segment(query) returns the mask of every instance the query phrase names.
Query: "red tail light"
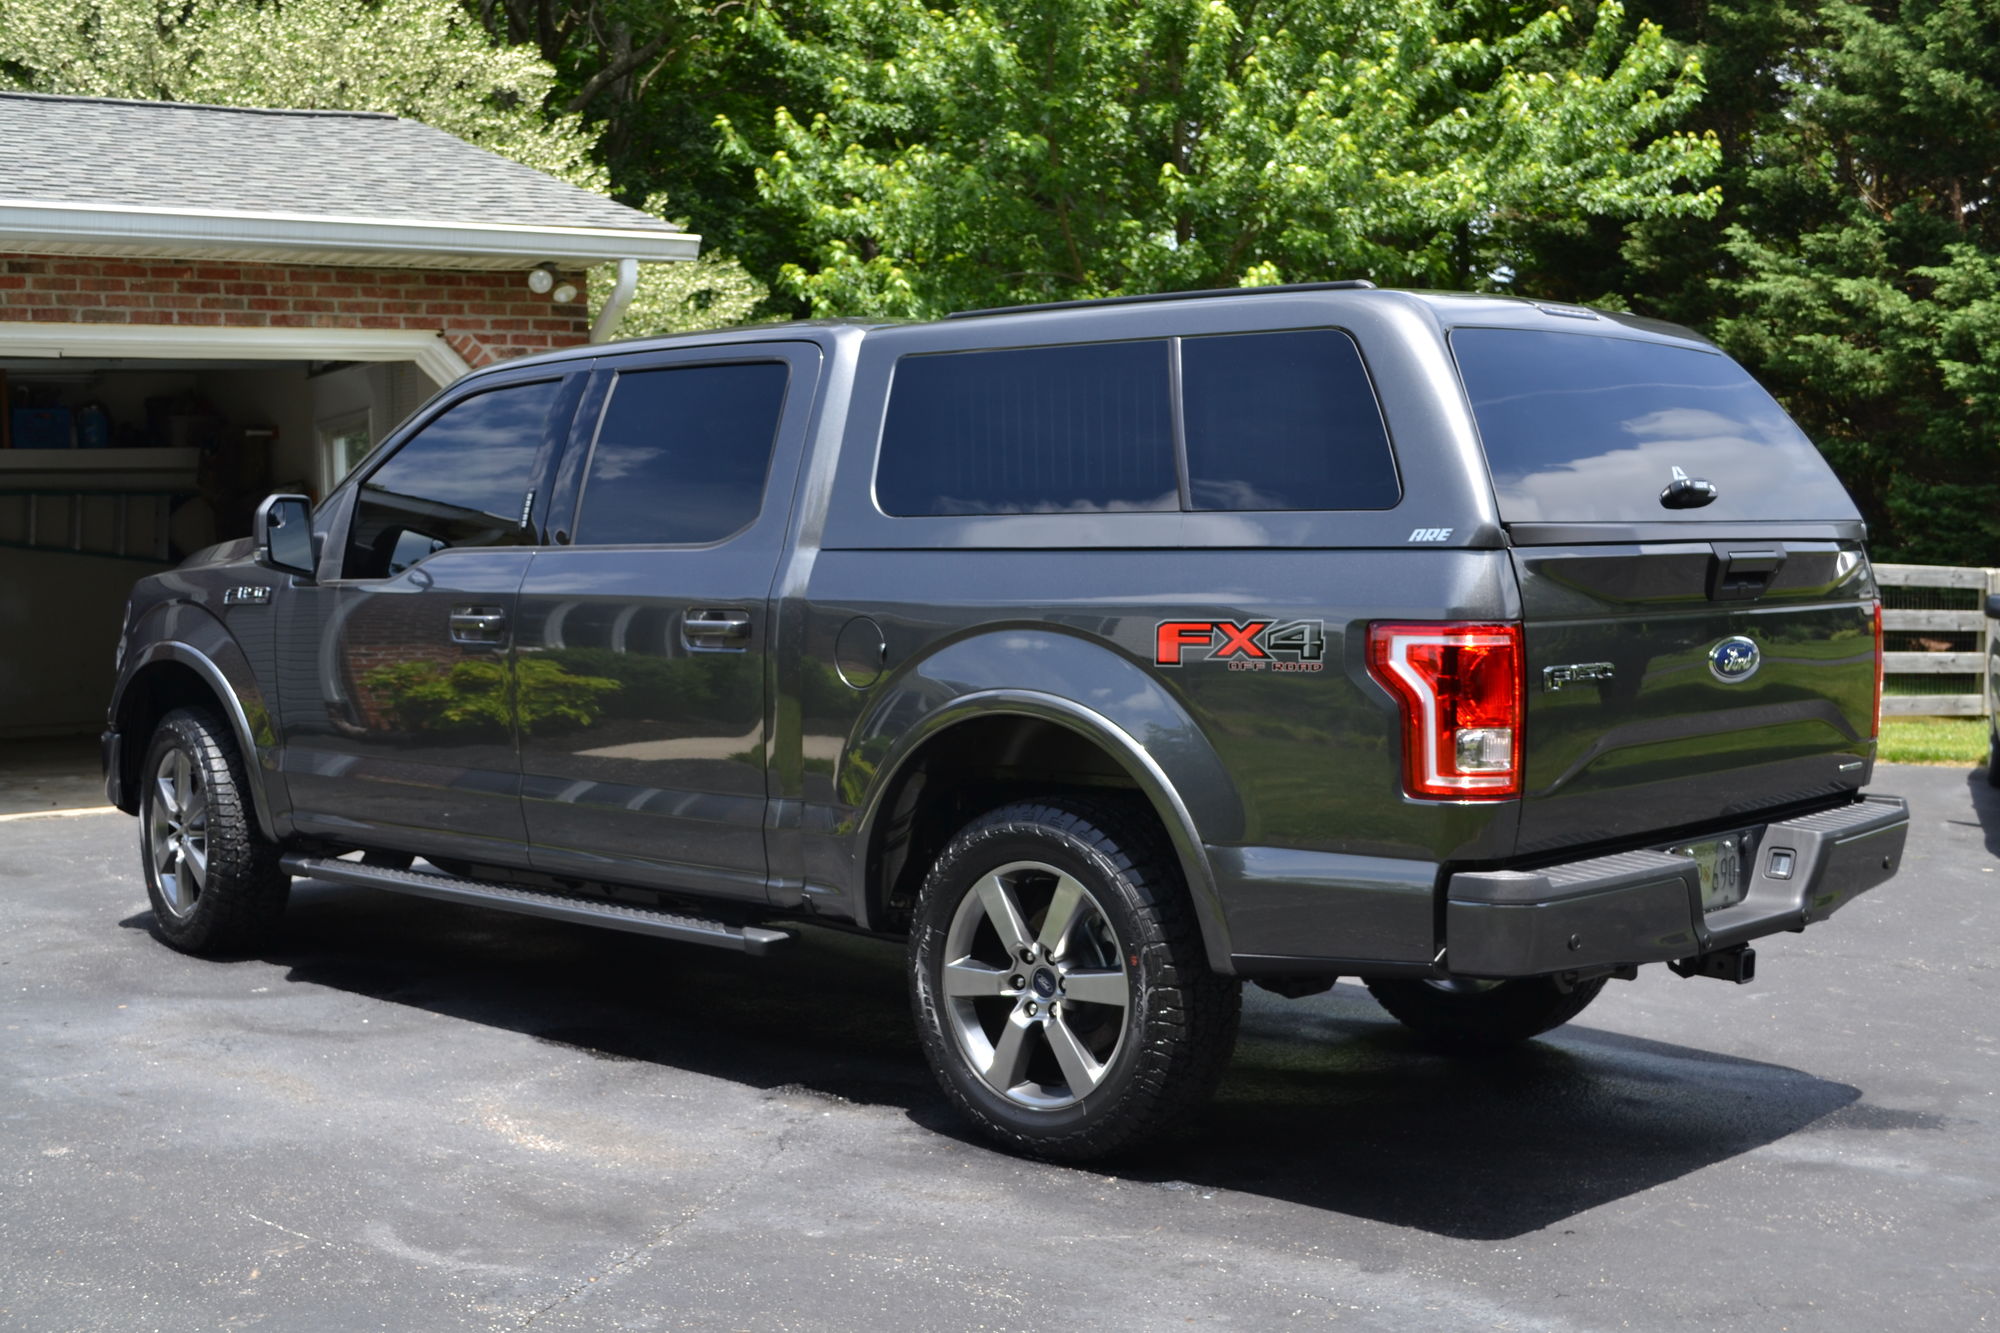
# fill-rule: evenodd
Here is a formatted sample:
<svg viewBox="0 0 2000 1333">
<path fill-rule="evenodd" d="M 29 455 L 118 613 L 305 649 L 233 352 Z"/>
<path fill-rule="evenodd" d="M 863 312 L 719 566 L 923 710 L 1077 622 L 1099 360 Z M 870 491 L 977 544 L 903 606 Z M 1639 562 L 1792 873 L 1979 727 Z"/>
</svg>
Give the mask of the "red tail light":
<svg viewBox="0 0 2000 1333">
<path fill-rule="evenodd" d="M 1471 800 L 1511 799 L 1521 793 L 1521 733 L 1524 710 L 1524 662 L 1521 627 L 1517 624 L 1389 623 L 1370 626 L 1368 657 L 1370 672 L 1398 701 L 1402 715 L 1406 790 L 1414 797 Z"/>
<path fill-rule="evenodd" d="M 1884 672 L 1883 607 L 1878 598 L 1873 605 L 1873 624 L 1875 663 L 1873 717 L 1873 736 L 1879 740 L 1881 732 Z"/>
</svg>

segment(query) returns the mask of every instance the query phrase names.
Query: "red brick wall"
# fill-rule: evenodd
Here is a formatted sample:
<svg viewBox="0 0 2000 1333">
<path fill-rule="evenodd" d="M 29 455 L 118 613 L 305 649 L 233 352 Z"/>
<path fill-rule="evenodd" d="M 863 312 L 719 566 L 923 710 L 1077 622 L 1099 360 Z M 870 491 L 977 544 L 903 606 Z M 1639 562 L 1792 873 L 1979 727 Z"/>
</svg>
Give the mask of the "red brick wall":
<svg viewBox="0 0 2000 1333">
<path fill-rule="evenodd" d="M 561 306 L 528 290 L 525 273 L 323 267 L 203 261 L 0 255 L 0 321 L 251 327 L 318 327 L 437 330 L 471 366 L 588 341 L 589 321 L 583 301 L 584 277 L 580 272 L 561 275 L 578 288 L 579 301 Z"/>
<path fill-rule="evenodd" d="M 337 725 L 357 726 L 377 735 L 399 731 L 393 692 L 368 681 L 369 672 L 386 666 L 417 665 L 445 675 L 462 660 L 504 663 L 504 657 L 489 653 L 470 652 L 451 646 L 446 606 L 434 599 L 377 597 L 346 621 L 343 628 L 344 670 L 348 701 L 347 716 L 334 719 Z"/>
</svg>

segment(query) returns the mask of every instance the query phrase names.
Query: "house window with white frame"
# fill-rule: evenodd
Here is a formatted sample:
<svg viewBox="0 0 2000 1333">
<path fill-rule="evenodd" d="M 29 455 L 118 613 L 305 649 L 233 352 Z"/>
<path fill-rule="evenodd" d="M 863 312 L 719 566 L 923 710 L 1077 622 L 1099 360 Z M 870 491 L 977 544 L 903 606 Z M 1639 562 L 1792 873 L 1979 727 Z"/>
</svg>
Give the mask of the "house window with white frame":
<svg viewBox="0 0 2000 1333">
<path fill-rule="evenodd" d="M 318 426 L 324 473 L 323 494 L 328 493 L 366 457 L 377 441 L 372 428 L 372 412 L 367 408 L 322 420 Z"/>
</svg>

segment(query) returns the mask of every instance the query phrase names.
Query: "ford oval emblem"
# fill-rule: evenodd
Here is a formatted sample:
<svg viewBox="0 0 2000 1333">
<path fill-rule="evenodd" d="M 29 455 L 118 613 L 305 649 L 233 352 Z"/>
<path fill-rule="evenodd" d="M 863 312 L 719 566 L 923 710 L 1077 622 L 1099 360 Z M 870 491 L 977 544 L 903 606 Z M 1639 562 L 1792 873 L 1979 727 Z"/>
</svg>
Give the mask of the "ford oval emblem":
<svg viewBox="0 0 2000 1333">
<path fill-rule="evenodd" d="M 1708 657 L 1711 672 L 1720 682 L 1736 683 L 1747 679 L 1755 673 L 1761 664 L 1761 654 L 1757 645 L 1747 637 L 1735 636 L 1720 641 L 1709 650 Z"/>
</svg>

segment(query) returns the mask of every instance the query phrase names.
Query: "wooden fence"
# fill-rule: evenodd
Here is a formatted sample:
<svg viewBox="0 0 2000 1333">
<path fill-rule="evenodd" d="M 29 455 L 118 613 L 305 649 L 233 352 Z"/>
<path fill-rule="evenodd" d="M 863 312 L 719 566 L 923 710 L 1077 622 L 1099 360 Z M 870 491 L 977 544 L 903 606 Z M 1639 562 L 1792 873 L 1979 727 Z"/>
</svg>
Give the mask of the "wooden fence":
<svg viewBox="0 0 2000 1333">
<path fill-rule="evenodd" d="M 2000 569 L 1878 563 L 1873 569 L 1884 600 L 1883 625 L 1892 650 L 1885 652 L 1884 716 L 1985 716 L 1984 680 L 1994 625 L 1984 614 L 1984 601 L 1989 592 L 2000 592 Z M 1920 688 L 1929 681 L 1947 688 L 1934 692 Z"/>
</svg>

